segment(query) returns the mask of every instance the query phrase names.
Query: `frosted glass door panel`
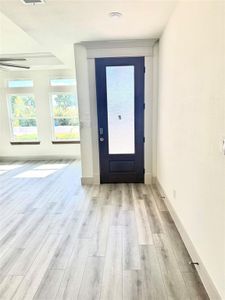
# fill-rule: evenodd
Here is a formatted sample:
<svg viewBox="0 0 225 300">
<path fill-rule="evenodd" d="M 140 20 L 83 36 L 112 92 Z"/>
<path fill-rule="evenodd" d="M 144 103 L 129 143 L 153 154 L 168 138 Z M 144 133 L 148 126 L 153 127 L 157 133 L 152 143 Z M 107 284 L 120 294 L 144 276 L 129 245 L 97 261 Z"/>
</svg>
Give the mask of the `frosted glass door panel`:
<svg viewBox="0 0 225 300">
<path fill-rule="evenodd" d="M 108 120 L 108 144 L 109 154 L 135 154 L 135 123 L 134 118 L 135 114 L 134 97 L 134 66 L 106 66 L 106 76 L 107 98 Z"/>
</svg>

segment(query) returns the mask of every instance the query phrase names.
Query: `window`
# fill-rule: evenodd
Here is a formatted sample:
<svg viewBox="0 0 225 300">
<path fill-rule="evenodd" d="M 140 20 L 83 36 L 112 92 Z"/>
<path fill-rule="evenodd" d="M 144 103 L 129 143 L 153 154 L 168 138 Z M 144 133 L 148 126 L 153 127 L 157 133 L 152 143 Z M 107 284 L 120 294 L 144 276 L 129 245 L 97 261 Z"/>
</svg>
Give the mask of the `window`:
<svg viewBox="0 0 225 300">
<path fill-rule="evenodd" d="M 50 81 L 50 85 L 53 86 L 70 86 L 75 85 L 75 79 L 53 79 L 51 80 Z"/>
<path fill-rule="evenodd" d="M 135 84 L 134 79 L 134 66 L 128 65 L 126 66 L 106 66 L 106 78 L 107 100 L 108 128 L 108 144 L 109 154 L 135 154 L 135 105 L 134 88 Z"/>
<path fill-rule="evenodd" d="M 19 142 L 30 141 L 37 141 L 38 139 L 37 127 L 36 114 L 36 109 L 34 96 L 30 95 L 11 95 L 9 98 L 9 107 L 11 123 L 12 135 L 13 141 Z"/>
<path fill-rule="evenodd" d="M 70 140 L 75 141 L 79 141 L 79 123 L 78 110 L 77 101 L 74 94 L 68 93 L 55 93 L 57 94 L 52 94 L 51 99 L 52 108 L 53 122 L 53 141 L 68 141 Z"/>
<path fill-rule="evenodd" d="M 28 88 L 33 87 L 33 80 L 9 80 L 8 83 L 8 88 Z"/>
</svg>

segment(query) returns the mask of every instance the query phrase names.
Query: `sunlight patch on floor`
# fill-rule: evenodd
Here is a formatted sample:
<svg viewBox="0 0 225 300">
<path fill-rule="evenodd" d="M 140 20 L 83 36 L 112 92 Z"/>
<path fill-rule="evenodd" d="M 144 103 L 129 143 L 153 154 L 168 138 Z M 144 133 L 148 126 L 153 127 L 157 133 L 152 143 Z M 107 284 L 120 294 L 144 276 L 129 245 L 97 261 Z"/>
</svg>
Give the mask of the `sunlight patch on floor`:
<svg viewBox="0 0 225 300">
<path fill-rule="evenodd" d="M 8 171 L 0 170 L 0 175 L 2 175 L 6 173 Z"/>
<path fill-rule="evenodd" d="M 44 164 L 33 169 L 38 170 L 55 170 L 64 168 L 69 165 L 67 164 L 64 163 L 60 164 Z"/>
<path fill-rule="evenodd" d="M 16 169 L 20 167 L 22 167 L 22 165 L 18 164 L 13 165 L 7 164 L 0 164 L 0 175 L 2 175 L 8 172 Z"/>
<path fill-rule="evenodd" d="M 49 176 L 50 175 L 51 175 L 57 171 L 58 170 L 28 170 L 30 171 L 26 171 L 19 174 L 14 177 L 15 178 L 44 178 Z"/>
<path fill-rule="evenodd" d="M 20 167 L 22 167 L 22 165 L 21 164 L 11 165 L 3 164 L 1 165 L 0 166 L 0 171 L 10 171 Z"/>
</svg>

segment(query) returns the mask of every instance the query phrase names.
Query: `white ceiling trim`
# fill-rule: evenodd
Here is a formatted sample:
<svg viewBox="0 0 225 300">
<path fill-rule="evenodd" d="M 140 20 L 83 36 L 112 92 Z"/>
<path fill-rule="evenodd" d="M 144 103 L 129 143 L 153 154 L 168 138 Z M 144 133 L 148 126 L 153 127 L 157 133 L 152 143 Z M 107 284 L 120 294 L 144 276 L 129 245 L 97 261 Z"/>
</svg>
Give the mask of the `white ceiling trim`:
<svg viewBox="0 0 225 300">
<path fill-rule="evenodd" d="M 115 41 L 107 41 L 87 42 L 83 42 L 74 45 L 76 48 L 76 45 L 80 45 L 86 48 L 87 52 L 87 58 L 90 59 L 106 57 L 111 57 L 118 56 L 122 57 L 133 56 L 143 56 L 148 57 L 153 55 L 153 47 L 154 45 L 157 41 L 157 39 L 143 39 L 139 40 L 129 40 L 121 41 L 123 40 Z"/>
</svg>

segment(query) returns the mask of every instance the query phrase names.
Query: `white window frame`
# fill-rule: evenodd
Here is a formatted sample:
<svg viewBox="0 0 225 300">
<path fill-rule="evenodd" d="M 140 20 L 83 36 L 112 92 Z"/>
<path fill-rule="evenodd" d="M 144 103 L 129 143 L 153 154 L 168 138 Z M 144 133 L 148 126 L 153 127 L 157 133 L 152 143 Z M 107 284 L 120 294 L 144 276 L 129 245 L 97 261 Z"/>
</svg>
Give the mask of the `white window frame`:
<svg viewBox="0 0 225 300">
<path fill-rule="evenodd" d="M 52 142 L 80 142 L 80 138 L 78 139 L 60 139 L 60 140 L 55 138 L 55 136 L 54 131 L 55 133 L 54 119 L 73 119 L 70 117 L 59 117 L 55 118 L 54 115 L 53 111 L 52 96 L 55 95 L 63 94 L 64 95 L 74 95 L 72 96 L 76 97 L 76 93 L 71 91 L 72 92 L 68 91 L 65 92 L 61 91 L 52 91 L 49 96 L 49 102 L 50 108 L 51 120 Z M 79 126 L 80 128 L 80 124 L 79 122 Z M 79 114 L 78 117 L 79 119 Z"/>
<path fill-rule="evenodd" d="M 39 136 L 37 113 L 37 108 L 35 96 L 33 93 L 28 93 L 25 92 L 21 93 L 11 93 L 7 95 L 7 100 L 8 116 L 10 131 L 10 138 L 11 142 L 22 143 L 29 143 L 38 142 L 40 141 Z M 12 112 L 11 97 L 14 96 L 29 96 L 34 98 L 36 111 L 36 118 L 28 118 L 36 120 L 37 134 L 37 139 L 31 140 L 23 140 L 17 141 L 14 136 L 13 131 L 13 127 L 12 120 L 13 122 Z M 18 120 L 22 119 L 26 119 L 24 118 L 17 118 Z"/>
</svg>

